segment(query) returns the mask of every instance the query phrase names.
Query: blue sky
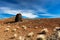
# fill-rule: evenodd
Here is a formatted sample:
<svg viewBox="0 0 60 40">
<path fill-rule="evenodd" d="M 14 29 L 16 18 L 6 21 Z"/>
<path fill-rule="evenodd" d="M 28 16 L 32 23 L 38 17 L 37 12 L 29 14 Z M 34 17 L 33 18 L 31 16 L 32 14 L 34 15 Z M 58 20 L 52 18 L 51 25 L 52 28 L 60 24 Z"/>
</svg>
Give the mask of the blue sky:
<svg viewBox="0 0 60 40">
<path fill-rule="evenodd" d="M 0 0 L 0 19 L 3 18 L 8 18 L 13 16 L 17 14 L 17 13 L 21 13 L 24 19 L 25 18 L 60 18 L 60 0 Z"/>
</svg>

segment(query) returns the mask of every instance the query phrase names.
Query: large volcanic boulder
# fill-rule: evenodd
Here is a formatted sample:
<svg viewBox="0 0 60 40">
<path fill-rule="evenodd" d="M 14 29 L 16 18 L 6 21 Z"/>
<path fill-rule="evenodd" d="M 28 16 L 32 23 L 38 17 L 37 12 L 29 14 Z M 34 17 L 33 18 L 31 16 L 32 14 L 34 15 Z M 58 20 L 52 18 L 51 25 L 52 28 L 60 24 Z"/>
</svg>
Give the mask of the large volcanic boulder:
<svg viewBox="0 0 60 40">
<path fill-rule="evenodd" d="M 22 15 L 19 13 L 18 13 L 15 18 L 15 22 L 21 22 L 22 20 Z"/>
</svg>

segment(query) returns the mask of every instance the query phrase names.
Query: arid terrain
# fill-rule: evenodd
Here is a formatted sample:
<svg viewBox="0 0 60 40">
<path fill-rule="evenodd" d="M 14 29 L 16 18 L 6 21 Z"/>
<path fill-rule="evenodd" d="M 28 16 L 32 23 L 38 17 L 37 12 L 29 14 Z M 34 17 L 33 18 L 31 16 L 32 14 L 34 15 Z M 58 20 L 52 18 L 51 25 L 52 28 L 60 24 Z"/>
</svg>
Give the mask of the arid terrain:
<svg viewBox="0 0 60 40">
<path fill-rule="evenodd" d="M 45 34 L 48 36 L 54 33 L 53 32 L 53 31 L 55 27 L 60 27 L 60 18 L 55 18 L 47 19 L 49 18 L 45 19 L 23 19 L 23 21 L 21 22 L 14 22 L 14 18 L 8 18 L 0 20 L 0 40 L 24 40 L 24 38 L 28 38 L 27 37 L 29 34 L 30 32 L 31 36 L 30 39 L 25 39 L 26 40 L 38 40 L 36 38 L 39 32 L 40 34 L 41 30 L 43 30 L 45 28 L 49 29 L 47 30 L 49 31 Z"/>
</svg>

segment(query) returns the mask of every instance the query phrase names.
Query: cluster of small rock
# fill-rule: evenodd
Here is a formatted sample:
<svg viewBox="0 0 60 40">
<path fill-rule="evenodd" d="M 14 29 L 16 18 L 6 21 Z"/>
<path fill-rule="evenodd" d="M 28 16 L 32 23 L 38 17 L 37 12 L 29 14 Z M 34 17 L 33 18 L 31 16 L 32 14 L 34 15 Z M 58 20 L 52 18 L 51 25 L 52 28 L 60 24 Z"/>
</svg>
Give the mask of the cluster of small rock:
<svg viewBox="0 0 60 40">
<path fill-rule="evenodd" d="M 60 27 L 56 27 L 54 30 L 53 34 L 49 36 L 48 36 L 47 40 L 60 40 Z"/>
<path fill-rule="evenodd" d="M 53 29 L 53 34 L 52 34 L 49 36 L 48 37 L 46 33 L 48 33 L 49 32 L 47 28 L 42 29 L 41 32 L 37 33 L 37 35 L 35 40 L 56 40 L 60 40 L 60 27 L 57 27 Z M 14 35 L 8 39 L 14 39 L 18 37 L 18 39 L 16 40 L 34 40 L 33 38 L 35 34 L 34 33 L 32 30 L 31 32 L 24 36 L 22 36 L 20 35 L 19 37 L 17 33 L 14 33 Z M 11 26 L 7 26 L 5 29 L 5 32 L 8 32 L 9 31 Z M 21 28 L 23 28 L 25 30 L 28 28 L 24 25 L 22 25 Z M 12 29 L 12 32 L 15 32 L 17 29 Z M 38 29 L 37 26 L 36 29 Z M 18 28 L 19 30 L 19 27 L 17 27 Z"/>
</svg>

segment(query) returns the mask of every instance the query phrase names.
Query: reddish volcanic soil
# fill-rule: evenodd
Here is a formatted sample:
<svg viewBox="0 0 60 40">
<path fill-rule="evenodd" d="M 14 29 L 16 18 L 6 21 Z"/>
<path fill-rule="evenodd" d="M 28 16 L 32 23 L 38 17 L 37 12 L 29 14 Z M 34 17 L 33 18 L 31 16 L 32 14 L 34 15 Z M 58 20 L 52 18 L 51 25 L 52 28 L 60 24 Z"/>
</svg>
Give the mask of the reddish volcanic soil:
<svg viewBox="0 0 60 40">
<path fill-rule="evenodd" d="M 45 28 L 49 29 L 48 30 L 47 35 L 49 35 L 53 33 L 53 29 L 56 27 L 60 27 L 60 18 L 56 18 L 48 19 L 23 19 L 23 21 L 21 22 L 14 22 L 14 18 L 6 18 L 8 19 L 4 19 L 0 20 L 0 40 L 21 40 L 19 38 L 20 36 L 25 37 L 28 33 L 33 32 L 34 33 L 34 37 L 33 38 L 32 36 L 33 40 L 36 40 L 37 33 L 40 33 L 41 30 Z M 25 30 L 22 26 L 25 26 L 26 28 Z M 15 37 L 14 38 L 14 36 L 15 36 Z"/>
</svg>

